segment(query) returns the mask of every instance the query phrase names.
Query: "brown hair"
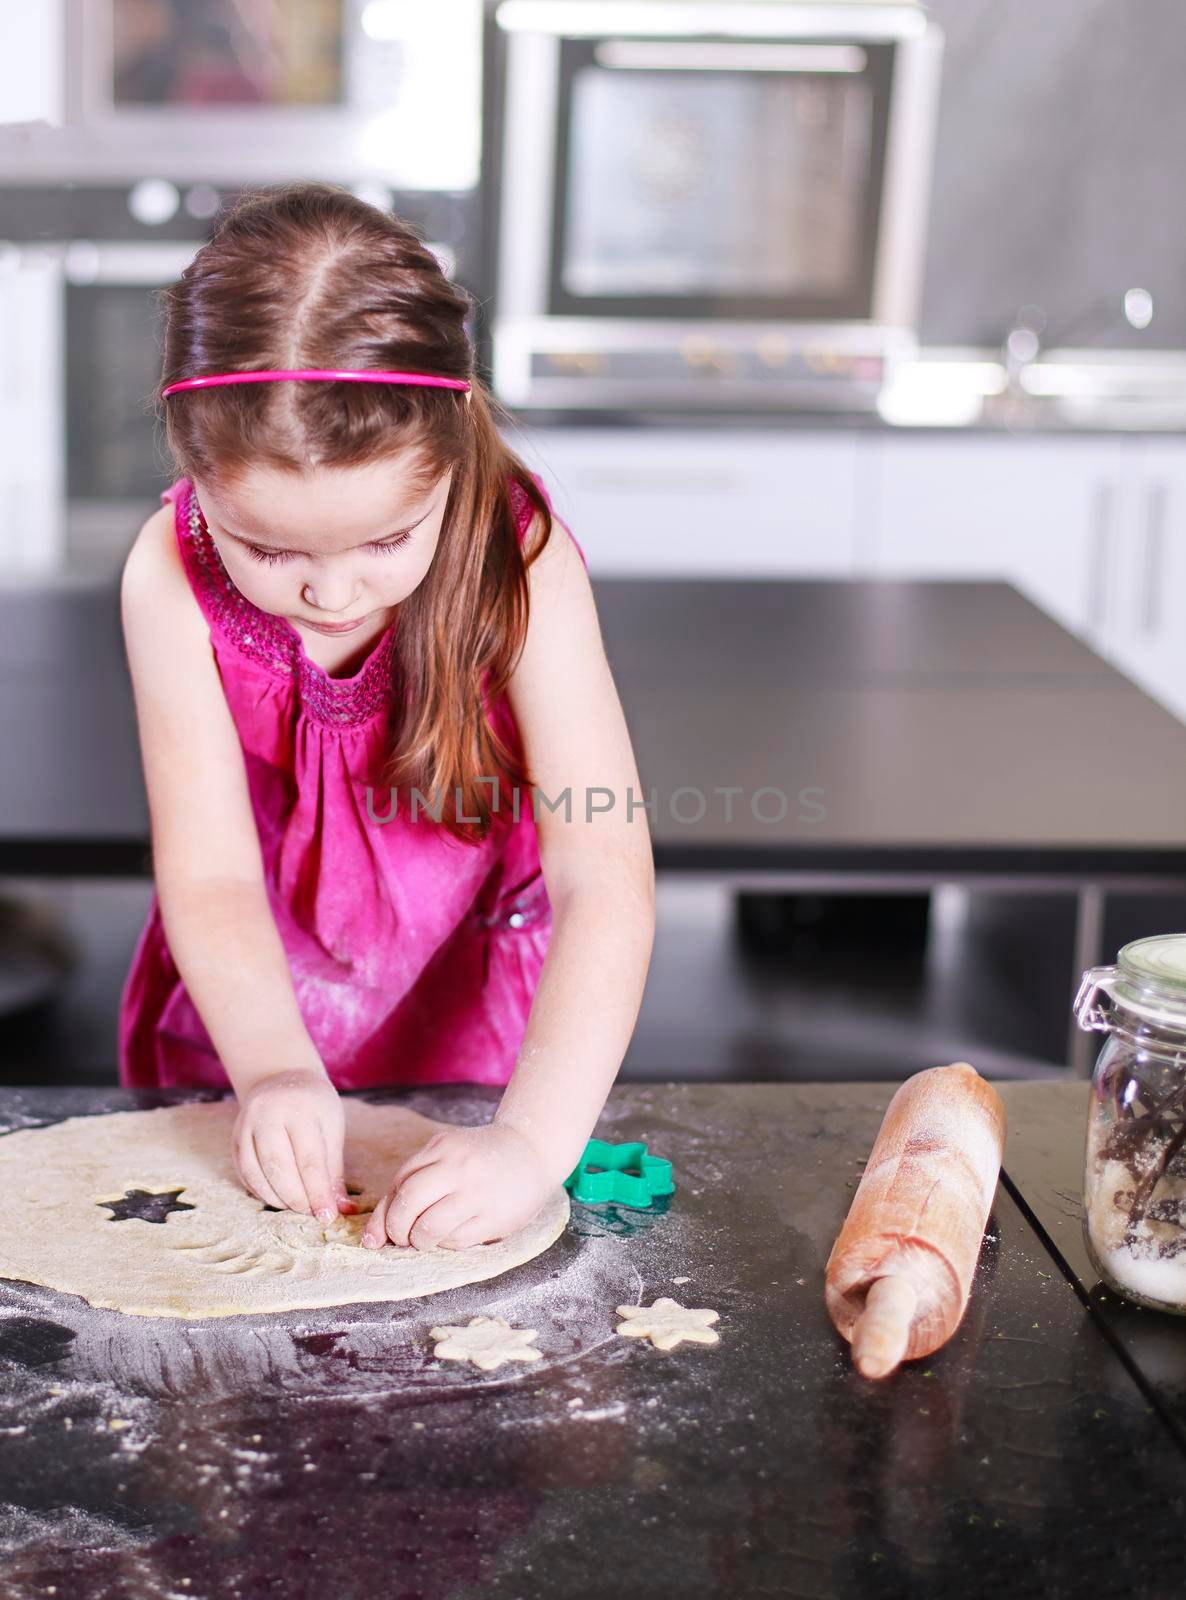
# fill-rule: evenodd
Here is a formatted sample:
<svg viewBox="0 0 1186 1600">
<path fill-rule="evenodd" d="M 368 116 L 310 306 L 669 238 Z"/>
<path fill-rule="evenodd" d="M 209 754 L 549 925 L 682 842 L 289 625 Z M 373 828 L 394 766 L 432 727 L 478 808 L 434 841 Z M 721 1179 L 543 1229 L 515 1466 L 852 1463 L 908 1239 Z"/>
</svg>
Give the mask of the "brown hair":
<svg viewBox="0 0 1186 1600">
<path fill-rule="evenodd" d="M 367 464 L 407 451 L 415 461 L 413 488 L 424 489 L 454 468 L 438 549 L 422 582 L 401 604 L 392 668 L 395 684 L 382 789 L 417 787 L 441 813 L 441 824 L 457 839 L 478 844 L 493 826 L 489 777 L 497 777 L 498 811 L 510 807 L 504 784 L 530 784 L 519 750 L 506 745 L 486 714 L 480 689 L 488 673 L 491 704 L 503 693 L 521 649 L 528 622 L 527 569 L 552 532 L 548 505 L 527 468 L 495 429 L 495 415 L 508 416 L 476 377 L 465 322 L 473 301 L 447 274 L 409 224 L 329 182 L 301 182 L 254 189 L 238 199 L 176 282 L 157 294 L 163 314 L 163 373 L 155 396 L 170 449 L 181 474 L 228 488 L 251 467 L 288 471 Z M 235 384 L 161 397 L 169 382 L 216 372 L 301 367 L 426 371 L 469 380 L 472 392 L 430 387 L 340 382 Z M 519 543 L 510 493 L 516 482 L 543 523 L 544 536 L 530 554 Z"/>
</svg>

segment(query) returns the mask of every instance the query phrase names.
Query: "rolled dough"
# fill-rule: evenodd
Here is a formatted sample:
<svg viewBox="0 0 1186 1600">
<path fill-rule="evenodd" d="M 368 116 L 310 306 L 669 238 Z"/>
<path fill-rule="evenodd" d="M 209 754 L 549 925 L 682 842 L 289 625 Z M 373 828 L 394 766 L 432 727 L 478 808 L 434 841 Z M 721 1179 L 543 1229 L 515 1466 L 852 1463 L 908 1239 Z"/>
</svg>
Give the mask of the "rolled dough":
<svg viewBox="0 0 1186 1600">
<path fill-rule="evenodd" d="M 346 1177 L 361 1211 L 327 1225 L 299 1213 L 269 1211 L 242 1187 L 234 1171 L 230 1139 L 238 1105 L 231 1099 L 77 1118 L 0 1137 L 0 1189 L 5 1223 L 0 1233 L 0 1275 L 80 1296 L 93 1305 L 137 1315 L 195 1319 L 377 1301 L 400 1301 L 495 1277 L 543 1253 L 563 1231 L 569 1216 L 569 1196 L 559 1187 L 528 1225 L 499 1242 L 461 1250 L 365 1249 L 358 1242 L 366 1216 L 385 1194 L 399 1165 L 444 1125 L 400 1107 L 346 1100 Z M 135 1215 L 139 1199 L 111 1208 L 135 1190 L 178 1199 L 157 1204 L 163 1223 Z"/>
</svg>

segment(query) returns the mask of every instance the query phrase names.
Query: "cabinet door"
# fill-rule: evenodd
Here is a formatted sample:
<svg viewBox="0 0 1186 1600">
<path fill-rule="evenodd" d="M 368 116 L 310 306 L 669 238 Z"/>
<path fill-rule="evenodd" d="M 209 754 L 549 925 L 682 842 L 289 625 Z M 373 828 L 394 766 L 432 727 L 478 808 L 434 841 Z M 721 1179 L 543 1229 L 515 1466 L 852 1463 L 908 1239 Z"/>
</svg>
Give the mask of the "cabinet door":
<svg viewBox="0 0 1186 1600">
<path fill-rule="evenodd" d="M 536 427 L 504 431 L 504 438 L 546 482 L 560 516 L 570 524 L 595 574 L 747 577 L 849 575 L 853 558 L 855 435 L 842 432 L 781 433 L 764 431 Z"/>
<path fill-rule="evenodd" d="M 1105 630 L 1118 546 L 1124 467 L 1124 442 L 1091 436 L 1071 439 L 1035 435 L 1022 438 L 983 433 L 972 436 L 878 436 L 868 473 L 870 534 L 858 548 L 866 552 L 865 570 L 892 576 L 994 578 L 1012 583 L 1065 626 L 1091 640 Z"/>
<path fill-rule="evenodd" d="M 1186 442 L 1178 437 L 1133 439 L 1128 499 L 1105 652 L 1119 668 L 1176 715 L 1186 721 Z"/>
</svg>

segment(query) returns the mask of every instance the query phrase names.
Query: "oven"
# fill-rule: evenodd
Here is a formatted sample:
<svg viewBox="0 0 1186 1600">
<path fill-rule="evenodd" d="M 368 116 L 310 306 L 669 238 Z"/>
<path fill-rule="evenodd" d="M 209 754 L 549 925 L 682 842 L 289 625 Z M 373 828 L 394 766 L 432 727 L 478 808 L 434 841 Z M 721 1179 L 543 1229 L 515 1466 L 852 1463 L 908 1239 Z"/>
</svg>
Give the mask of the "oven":
<svg viewBox="0 0 1186 1600">
<path fill-rule="evenodd" d="M 758 408 L 871 406 L 894 361 L 914 354 L 942 40 L 919 6 L 850 3 L 800 4 L 647 0 L 503 0 L 487 12 L 488 160 L 498 193 L 490 214 L 494 263 L 489 355 L 495 388 L 505 404 L 530 408 Z"/>
</svg>

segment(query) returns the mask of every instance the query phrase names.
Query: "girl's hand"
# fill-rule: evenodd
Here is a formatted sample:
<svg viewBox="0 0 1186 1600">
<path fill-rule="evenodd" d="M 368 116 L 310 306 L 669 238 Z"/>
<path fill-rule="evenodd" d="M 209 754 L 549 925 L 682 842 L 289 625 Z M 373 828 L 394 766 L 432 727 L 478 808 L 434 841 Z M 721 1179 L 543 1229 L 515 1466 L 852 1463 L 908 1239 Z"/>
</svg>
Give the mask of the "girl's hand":
<svg viewBox="0 0 1186 1600">
<path fill-rule="evenodd" d="M 355 1212 L 357 1207 L 347 1194 L 343 1172 L 344 1114 L 337 1091 L 325 1075 L 310 1069 L 280 1071 L 257 1080 L 242 1097 L 232 1136 L 233 1159 L 242 1184 L 267 1205 L 317 1216 L 320 1221 L 331 1222 L 341 1212 Z"/>
<path fill-rule="evenodd" d="M 541 1207 L 553 1183 L 532 1143 L 510 1126 L 493 1124 L 476 1128 L 458 1128 L 436 1134 L 398 1170 L 386 1197 L 375 1209 L 361 1236 L 364 1247 L 379 1248 L 388 1240 L 400 1247 L 461 1249 L 503 1238 L 530 1220 Z"/>
</svg>

